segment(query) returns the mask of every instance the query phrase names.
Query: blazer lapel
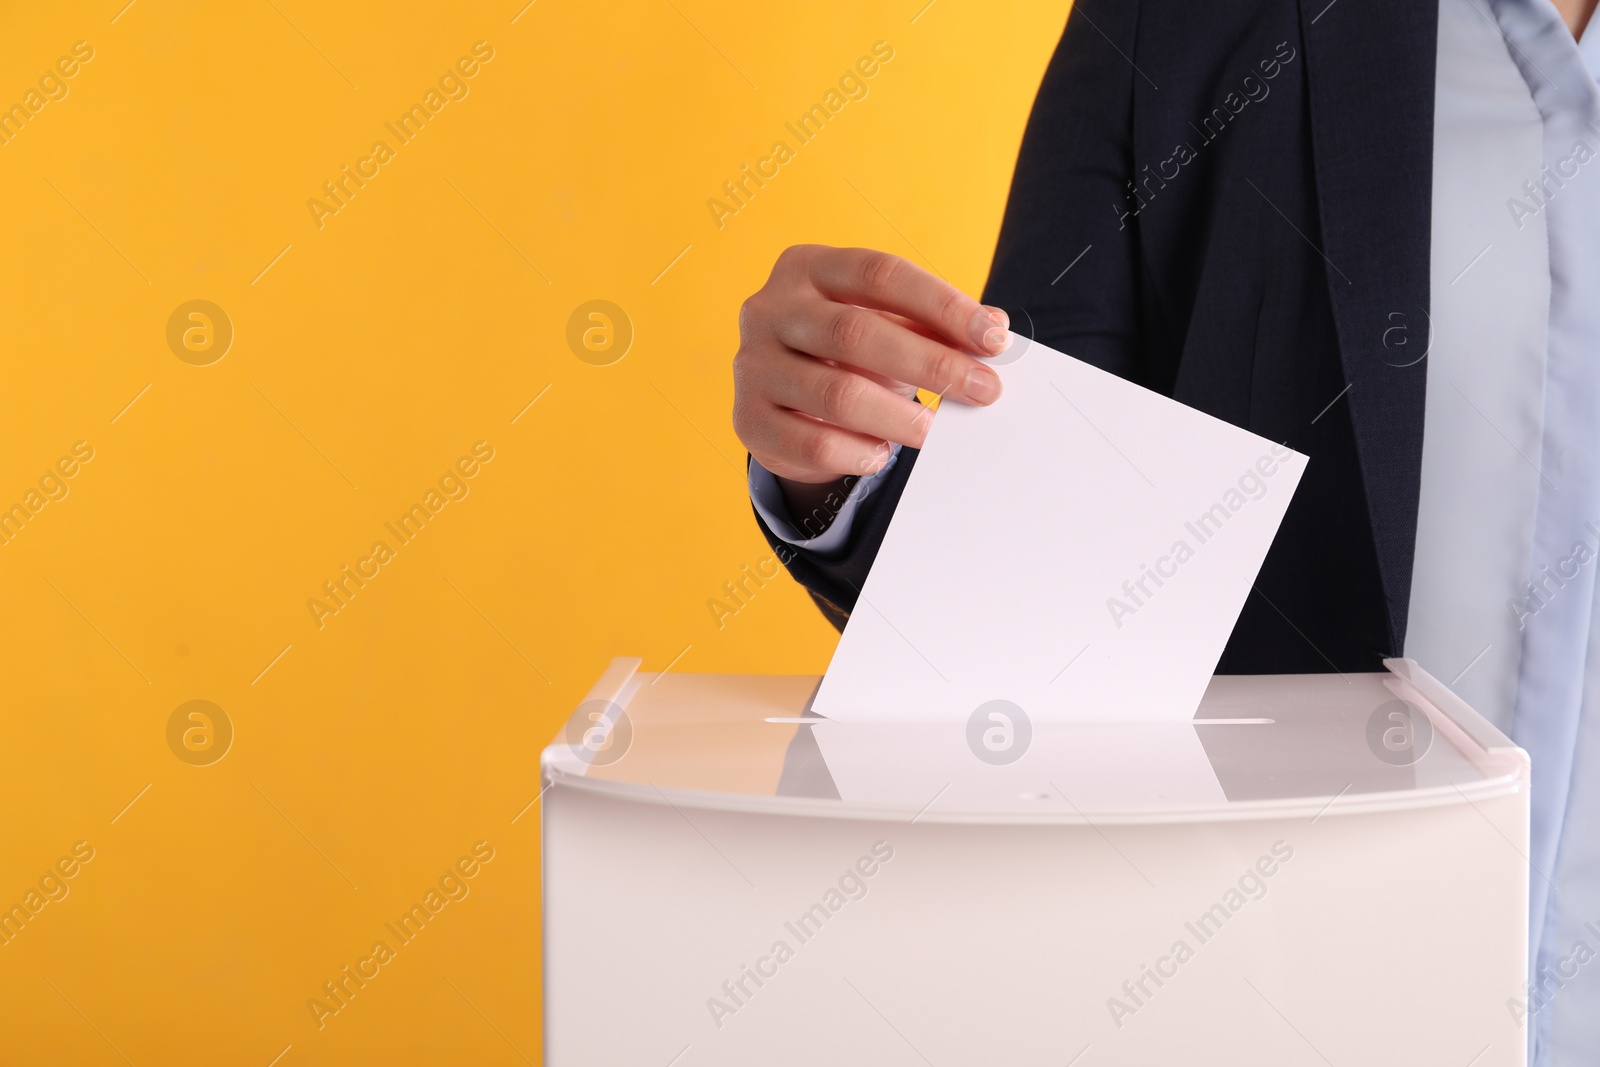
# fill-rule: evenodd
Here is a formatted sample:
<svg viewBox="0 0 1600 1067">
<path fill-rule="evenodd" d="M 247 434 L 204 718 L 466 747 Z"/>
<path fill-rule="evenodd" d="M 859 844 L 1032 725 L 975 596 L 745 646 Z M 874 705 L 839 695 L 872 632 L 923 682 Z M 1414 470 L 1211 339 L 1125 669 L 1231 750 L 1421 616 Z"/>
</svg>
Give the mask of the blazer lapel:
<svg viewBox="0 0 1600 1067">
<path fill-rule="evenodd" d="M 1306 54 L 1313 155 L 1319 209 L 1338 344 L 1349 388 L 1347 394 L 1389 616 L 1393 655 L 1403 651 L 1414 551 L 1422 454 L 1426 361 L 1415 356 L 1428 337 L 1437 0 L 1301 0 L 1301 25 Z M 1410 336 L 1405 347 L 1392 346 L 1397 324 Z"/>
</svg>

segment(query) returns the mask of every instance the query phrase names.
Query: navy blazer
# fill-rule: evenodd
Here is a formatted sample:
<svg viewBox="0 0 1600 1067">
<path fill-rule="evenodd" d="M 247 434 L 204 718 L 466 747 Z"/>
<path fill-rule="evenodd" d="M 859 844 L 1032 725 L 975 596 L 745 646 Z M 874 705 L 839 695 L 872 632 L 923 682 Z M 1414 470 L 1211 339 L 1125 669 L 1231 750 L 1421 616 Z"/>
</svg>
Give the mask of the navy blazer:
<svg viewBox="0 0 1600 1067">
<path fill-rule="evenodd" d="M 1309 455 L 1307 470 L 1217 669 L 1225 674 L 1373 670 L 1403 647 L 1415 538 L 1422 445 L 1428 309 L 1437 0 L 1238 0 L 1201 4 L 1175 0 L 1076 0 L 1027 125 L 984 301 L 1007 308 L 1016 329 L 1071 355 Z M 857 516 L 846 553 L 831 562 L 767 538 L 835 625 L 843 626 L 869 570 L 917 454 L 908 448 Z"/>
</svg>

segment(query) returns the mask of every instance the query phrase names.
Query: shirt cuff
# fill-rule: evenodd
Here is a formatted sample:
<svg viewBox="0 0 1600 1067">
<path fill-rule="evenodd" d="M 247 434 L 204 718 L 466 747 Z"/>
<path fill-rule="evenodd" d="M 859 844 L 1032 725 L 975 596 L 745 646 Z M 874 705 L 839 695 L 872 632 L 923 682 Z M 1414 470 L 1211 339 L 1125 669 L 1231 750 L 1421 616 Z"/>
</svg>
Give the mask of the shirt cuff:
<svg viewBox="0 0 1600 1067">
<path fill-rule="evenodd" d="M 898 460 L 901 445 L 894 445 L 889 460 L 881 469 L 855 481 L 831 523 L 820 535 L 810 536 L 795 526 L 777 478 L 751 457 L 748 469 L 749 494 L 755 510 L 773 534 L 786 543 L 825 557 L 842 555 L 849 541 L 855 515 L 865 500 L 883 480 Z"/>
</svg>

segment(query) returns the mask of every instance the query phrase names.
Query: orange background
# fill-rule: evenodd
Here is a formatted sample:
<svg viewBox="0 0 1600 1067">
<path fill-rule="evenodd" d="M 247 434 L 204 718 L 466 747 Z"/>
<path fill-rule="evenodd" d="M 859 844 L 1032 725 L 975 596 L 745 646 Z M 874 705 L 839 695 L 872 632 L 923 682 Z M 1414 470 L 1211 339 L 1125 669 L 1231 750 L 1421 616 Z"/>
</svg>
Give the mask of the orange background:
<svg viewBox="0 0 1600 1067">
<path fill-rule="evenodd" d="M 787 243 L 874 245 L 906 255 L 976 293 L 985 274 L 1028 104 L 1065 19 L 1065 3 L 835 2 L 780 7 L 687 0 L 327 5 L 294 0 L 7 5 L 0 13 L 0 104 L 19 103 L 79 40 L 94 52 L 0 148 L 8 253 L 0 259 L 0 507 L 23 504 L 25 523 L 0 549 L 5 708 L 0 775 L 0 907 L 24 901 L 78 841 L 94 851 L 0 950 L 0 1063 L 536 1063 L 540 1050 L 538 753 L 613 655 L 641 654 L 648 670 L 820 673 L 835 637 L 795 584 L 773 581 L 719 626 L 708 601 L 769 554 L 748 513 L 741 449 L 728 424 L 737 309 Z M 479 841 L 494 852 L 428 927 L 320 1027 L 306 1002 L 357 961 Z M 881 40 L 894 54 L 811 143 L 797 147 L 784 129 Z M 574 308 L 610 300 L 631 322 L 631 347 L 579 359 L 566 340 Z M 494 52 L 408 144 L 385 130 L 481 40 Z M 480 441 L 494 451 L 409 545 L 386 530 Z M 719 229 L 705 202 L 784 138 L 796 156 Z M 232 346 L 177 353 L 166 338 L 175 309 L 208 300 L 232 322 Z M 306 203 L 382 138 L 395 152 L 321 227 Z M 321 626 L 306 603 L 382 539 L 395 554 Z M 44 477 L 81 440 L 94 454 L 60 482 Z M 217 714 L 167 729 L 177 707 L 209 700 Z"/>
</svg>

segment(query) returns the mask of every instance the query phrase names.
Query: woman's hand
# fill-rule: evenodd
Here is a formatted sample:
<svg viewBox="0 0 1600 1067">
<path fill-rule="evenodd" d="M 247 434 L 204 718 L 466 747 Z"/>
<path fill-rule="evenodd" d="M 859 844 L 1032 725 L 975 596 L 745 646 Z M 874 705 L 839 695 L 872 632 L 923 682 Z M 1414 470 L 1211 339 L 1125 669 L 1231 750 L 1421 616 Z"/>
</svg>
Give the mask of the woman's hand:
<svg viewBox="0 0 1600 1067">
<path fill-rule="evenodd" d="M 781 253 L 766 284 L 742 305 L 740 317 L 741 344 L 734 361 L 734 429 L 753 457 L 781 480 L 791 507 L 800 512 L 843 477 L 867 475 L 881 468 L 891 455 L 890 442 L 921 448 L 932 413 L 914 400 L 917 388 L 972 404 L 991 404 L 1001 393 L 999 377 L 977 357 L 999 353 L 1008 343 L 1009 318 L 898 256 L 866 249 L 798 245 Z"/>
</svg>

